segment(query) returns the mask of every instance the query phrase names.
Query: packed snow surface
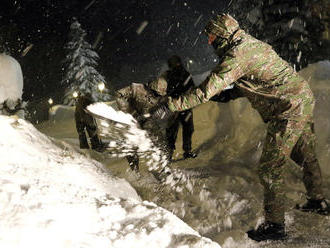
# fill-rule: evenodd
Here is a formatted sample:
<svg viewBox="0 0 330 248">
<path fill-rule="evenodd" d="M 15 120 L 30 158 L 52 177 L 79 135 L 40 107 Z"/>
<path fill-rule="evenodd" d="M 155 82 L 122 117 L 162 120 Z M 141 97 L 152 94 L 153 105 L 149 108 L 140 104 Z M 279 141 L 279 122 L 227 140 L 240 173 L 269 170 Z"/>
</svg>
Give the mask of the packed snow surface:
<svg viewBox="0 0 330 248">
<path fill-rule="evenodd" d="M 2 132 L 0 139 L 0 203 L 0 247 L 10 248 L 27 247 L 52 247 L 56 248 L 93 247 L 154 247 L 221 247 L 209 239 L 203 237 L 170 212 L 150 202 L 142 201 L 135 191 L 125 180 L 116 178 L 106 171 L 101 164 L 93 160 L 88 159 L 85 154 L 80 153 L 65 142 L 57 142 L 40 133 L 29 123 L 21 119 L 0 116 L 0 128 Z"/>
</svg>

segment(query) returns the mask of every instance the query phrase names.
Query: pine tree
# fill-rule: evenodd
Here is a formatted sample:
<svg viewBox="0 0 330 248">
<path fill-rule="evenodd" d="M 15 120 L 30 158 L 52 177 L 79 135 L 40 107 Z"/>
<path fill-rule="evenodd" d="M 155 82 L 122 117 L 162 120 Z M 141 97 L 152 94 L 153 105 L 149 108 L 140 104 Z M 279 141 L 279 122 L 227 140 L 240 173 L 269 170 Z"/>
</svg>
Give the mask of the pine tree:
<svg viewBox="0 0 330 248">
<path fill-rule="evenodd" d="M 70 27 L 69 40 L 65 47 L 68 53 L 64 62 L 66 69 L 66 73 L 62 83 L 67 88 L 64 98 L 63 103 L 67 105 L 74 105 L 76 94 L 90 94 L 94 101 L 108 101 L 111 97 L 108 89 L 104 88 L 102 91 L 98 88 L 101 84 L 106 85 L 104 77 L 95 69 L 98 65 L 99 56 L 92 48 L 90 44 L 85 40 L 86 32 L 82 29 L 80 24 L 77 19 L 74 18 Z"/>
</svg>

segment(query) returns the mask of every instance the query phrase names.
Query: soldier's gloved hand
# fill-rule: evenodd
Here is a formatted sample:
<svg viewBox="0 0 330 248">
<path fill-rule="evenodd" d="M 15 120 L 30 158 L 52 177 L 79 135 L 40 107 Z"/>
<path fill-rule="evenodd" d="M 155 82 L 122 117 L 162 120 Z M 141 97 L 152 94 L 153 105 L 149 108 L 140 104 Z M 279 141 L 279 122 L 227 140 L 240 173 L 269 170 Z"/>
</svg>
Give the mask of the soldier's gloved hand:
<svg viewBox="0 0 330 248">
<path fill-rule="evenodd" d="M 158 99 L 158 104 L 160 105 L 164 104 L 167 105 L 168 101 L 168 96 L 159 96 Z"/>
</svg>

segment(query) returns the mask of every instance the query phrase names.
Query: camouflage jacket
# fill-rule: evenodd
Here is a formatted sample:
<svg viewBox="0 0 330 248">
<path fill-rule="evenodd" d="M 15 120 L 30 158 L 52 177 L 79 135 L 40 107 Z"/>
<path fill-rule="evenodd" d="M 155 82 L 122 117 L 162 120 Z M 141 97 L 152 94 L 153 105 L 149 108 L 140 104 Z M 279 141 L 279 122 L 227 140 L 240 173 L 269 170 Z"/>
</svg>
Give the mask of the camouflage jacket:
<svg viewBox="0 0 330 248">
<path fill-rule="evenodd" d="M 224 54 L 220 57 L 220 62 L 203 83 L 198 87 L 187 93 L 176 98 L 169 97 L 168 104 L 171 111 L 182 111 L 191 108 L 208 101 L 214 96 L 220 94 L 224 89 L 232 84 L 240 91 L 240 95 L 248 98 L 254 108 L 258 110 L 265 122 L 275 118 L 289 118 L 301 114 L 294 110 L 303 103 L 313 106 L 314 98 L 309 86 L 307 82 L 297 74 L 297 72 L 285 61 L 279 57 L 270 45 L 258 40 L 247 34 L 243 30 L 239 29 L 228 42 L 228 48 Z"/>
<path fill-rule="evenodd" d="M 118 106 L 121 111 L 131 114 L 134 118 L 138 119 L 142 116 L 150 113 L 153 108 L 157 105 L 158 101 L 158 94 L 147 86 L 143 84 L 136 83 L 132 83 L 132 84 L 126 87 L 121 89 L 116 92 L 116 101 Z"/>
<path fill-rule="evenodd" d="M 168 121 L 155 118 L 153 118 L 152 114 L 157 108 L 161 99 L 159 92 L 154 90 L 148 85 L 136 83 L 132 83 L 132 84 L 126 87 L 121 89 L 116 92 L 116 102 L 119 109 L 124 112 L 129 113 L 137 120 L 141 128 L 145 130 L 150 134 L 153 141 L 157 143 L 162 145 L 166 143 L 165 132 L 168 125 Z M 160 86 L 164 86 L 161 83 Z"/>
<path fill-rule="evenodd" d="M 124 112 L 129 113 L 137 120 L 142 128 L 152 132 L 152 133 L 157 135 L 160 130 L 165 128 L 168 124 L 164 122 L 166 121 L 150 117 L 155 109 L 156 110 L 158 105 L 161 98 L 159 94 L 154 90 L 145 84 L 133 83 L 126 87 L 121 89 L 116 92 L 116 102 L 119 109 Z"/>
</svg>

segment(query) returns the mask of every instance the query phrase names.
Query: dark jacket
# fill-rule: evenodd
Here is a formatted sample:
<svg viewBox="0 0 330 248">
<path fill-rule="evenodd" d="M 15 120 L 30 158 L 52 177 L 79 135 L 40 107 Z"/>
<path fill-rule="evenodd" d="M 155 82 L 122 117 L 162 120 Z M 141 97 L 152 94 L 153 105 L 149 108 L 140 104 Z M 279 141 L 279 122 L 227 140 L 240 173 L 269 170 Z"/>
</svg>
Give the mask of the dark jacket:
<svg viewBox="0 0 330 248">
<path fill-rule="evenodd" d="M 181 65 L 171 70 L 166 71 L 164 77 L 168 83 L 167 88 L 167 95 L 173 97 L 177 97 L 194 87 L 194 83 L 191 74 Z"/>
<path fill-rule="evenodd" d="M 96 131 L 96 123 L 94 118 L 89 114 L 85 111 L 87 106 L 93 103 L 93 101 L 88 97 L 84 96 L 80 96 L 78 99 L 76 106 L 75 112 L 75 116 L 76 128 L 79 135 L 85 134 L 84 133 L 84 129 L 86 128 L 95 129 Z"/>
</svg>

